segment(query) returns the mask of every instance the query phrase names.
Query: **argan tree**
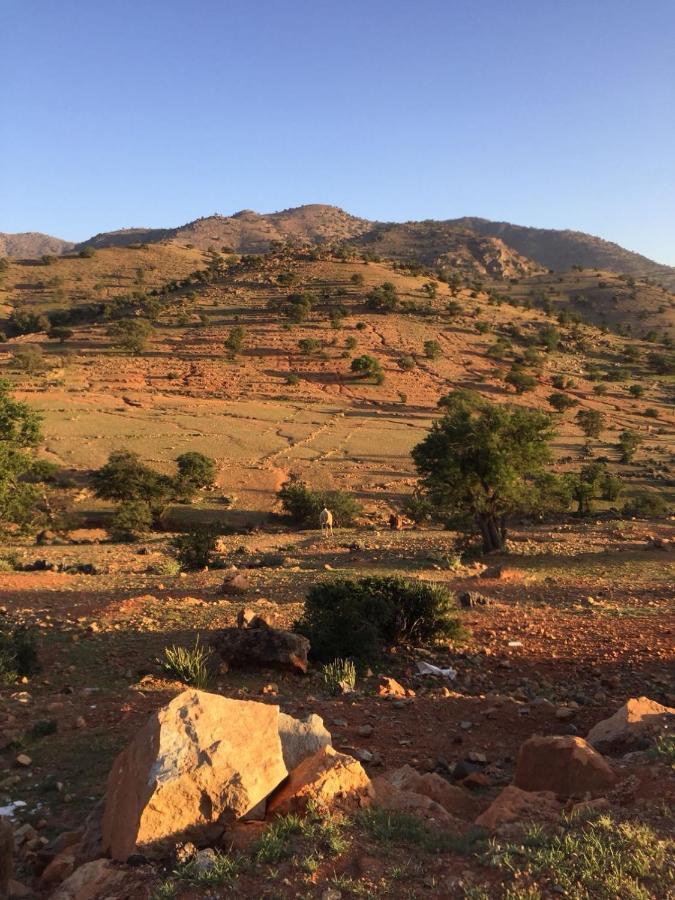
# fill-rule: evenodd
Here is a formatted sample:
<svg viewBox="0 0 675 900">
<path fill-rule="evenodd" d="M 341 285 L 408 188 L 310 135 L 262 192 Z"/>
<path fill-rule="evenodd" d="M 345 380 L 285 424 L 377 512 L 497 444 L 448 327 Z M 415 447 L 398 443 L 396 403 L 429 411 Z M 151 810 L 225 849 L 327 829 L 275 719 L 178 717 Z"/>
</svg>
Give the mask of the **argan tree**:
<svg viewBox="0 0 675 900">
<path fill-rule="evenodd" d="M 599 438 L 602 431 L 605 425 L 605 415 L 597 410 L 583 409 L 576 414 L 575 420 L 587 438 Z"/>
<path fill-rule="evenodd" d="M 553 434 L 550 417 L 546 413 L 491 403 L 470 392 L 456 390 L 438 403 L 444 410 L 443 417 L 433 422 L 430 434 L 411 451 L 424 494 L 432 503 L 437 517 L 462 525 L 473 524 L 481 534 L 484 552 L 505 549 L 508 517 L 516 512 L 537 509 L 541 501 L 539 477 L 544 475 L 551 456 L 549 444 Z"/>
<path fill-rule="evenodd" d="M 0 379 L 0 531 L 10 525 L 28 526 L 36 516 L 39 496 L 34 483 L 28 483 L 26 478 L 34 464 L 32 452 L 41 439 L 40 417 L 28 404 L 14 400 L 10 393 L 10 384 L 6 381 Z"/>
</svg>

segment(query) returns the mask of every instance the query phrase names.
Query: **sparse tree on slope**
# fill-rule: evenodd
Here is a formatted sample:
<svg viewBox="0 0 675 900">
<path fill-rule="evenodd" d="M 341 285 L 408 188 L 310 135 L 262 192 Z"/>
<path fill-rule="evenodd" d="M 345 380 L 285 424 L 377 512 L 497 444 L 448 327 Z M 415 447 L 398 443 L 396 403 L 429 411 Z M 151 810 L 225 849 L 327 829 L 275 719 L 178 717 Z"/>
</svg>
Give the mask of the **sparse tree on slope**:
<svg viewBox="0 0 675 900">
<path fill-rule="evenodd" d="M 412 454 L 424 490 L 439 515 L 456 522 L 472 520 L 481 535 L 485 552 L 504 549 L 507 535 L 506 524 L 508 516 L 516 512 L 537 509 L 541 501 L 541 491 L 538 482 L 551 458 L 549 443 L 553 435 L 550 416 L 541 412 L 493 404 L 467 391 L 456 391 L 440 401 L 445 415 L 434 422 L 428 436 L 412 450 Z"/>
</svg>

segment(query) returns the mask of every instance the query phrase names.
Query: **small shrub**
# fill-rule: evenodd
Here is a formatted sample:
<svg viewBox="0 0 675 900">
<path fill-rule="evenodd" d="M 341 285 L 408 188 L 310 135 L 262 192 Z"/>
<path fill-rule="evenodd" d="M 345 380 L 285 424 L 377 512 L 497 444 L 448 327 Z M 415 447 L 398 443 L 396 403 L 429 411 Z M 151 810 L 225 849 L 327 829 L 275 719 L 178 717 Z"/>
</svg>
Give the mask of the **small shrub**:
<svg viewBox="0 0 675 900">
<path fill-rule="evenodd" d="M 40 670 L 35 636 L 33 632 L 27 625 L 4 618 L 0 623 L 0 683 L 8 684 L 14 682 L 17 677 L 33 675 Z"/>
<path fill-rule="evenodd" d="M 624 515 L 633 516 L 639 518 L 652 518 L 661 517 L 667 515 L 669 511 L 669 507 L 665 499 L 660 494 L 644 491 L 634 495 L 624 506 L 623 511 Z"/>
<path fill-rule="evenodd" d="M 410 371 L 416 367 L 416 362 L 414 357 L 410 354 L 406 354 L 398 358 L 397 363 L 399 367 L 402 371 Z"/>
<path fill-rule="evenodd" d="M 351 658 L 363 662 L 378 658 L 387 647 L 406 642 L 418 643 L 441 637 L 457 637 L 461 631 L 459 621 L 451 615 L 455 608 L 454 597 L 443 586 L 391 576 L 354 579 L 338 579 L 316 583 L 308 593 L 303 616 L 295 628 L 309 638 L 314 658 L 327 661 L 337 658 Z"/>
<path fill-rule="evenodd" d="M 197 528 L 178 535 L 173 539 L 171 543 L 182 569 L 190 571 L 195 571 L 205 568 L 210 564 L 212 555 L 215 550 L 218 533 L 213 528 Z"/>
<path fill-rule="evenodd" d="M 177 457 L 178 477 L 178 484 L 182 487 L 187 487 L 195 490 L 213 486 L 216 474 L 216 463 L 212 458 L 199 452 L 192 451 L 181 454 Z"/>
<path fill-rule="evenodd" d="M 351 371 L 361 378 L 372 378 L 376 385 L 382 384 L 385 377 L 379 360 L 372 356 L 365 354 L 354 359 L 351 364 Z"/>
<path fill-rule="evenodd" d="M 333 514 L 335 527 L 350 527 L 361 513 L 361 505 L 349 494 L 342 491 L 315 491 L 311 489 L 303 482 L 296 478 L 292 478 L 281 487 L 277 495 L 282 504 L 284 510 L 295 524 L 305 526 L 318 527 L 318 519 L 321 509 L 327 507 Z"/>
<path fill-rule="evenodd" d="M 322 667 L 322 674 L 323 680 L 329 693 L 335 696 L 353 691 L 356 684 L 356 668 L 353 661 L 344 659 L 338 658 Z"/>
<path fill-rule="evenodd" d="M 300 383 L 300 379 L 297 374 L 291 373 L 286 378 L 286 384 L 290 386 L 296 386 Z"/>
<path fill-rule="evenodd" d="M 440 344 L 437 340 L 426 340 L 423 345 L 424 354 L 428 359 L 435 360 L 442 356 L 442 348 Z"/>
<path fill-rule="evenodd" d="M 206 688 L 210 680 L 209 665 L 212 653 L 201 644 L 198 635 L 193 648 L 186 648 L 175 645 L 165 648 L 163 658 L 159 660 L 164 672 L 185 684 L 200 689 Z"/>
<path fill-rule="evenodd" d="M 117 508 L 111 520 L 110 531 L 113 538 L 120 541 L 135 541 L 151 530 L 153 522 L 153 516 L 150 506 L 146 501 L 138 500 L 129 500 L 121 503 Z"/>
</svg>

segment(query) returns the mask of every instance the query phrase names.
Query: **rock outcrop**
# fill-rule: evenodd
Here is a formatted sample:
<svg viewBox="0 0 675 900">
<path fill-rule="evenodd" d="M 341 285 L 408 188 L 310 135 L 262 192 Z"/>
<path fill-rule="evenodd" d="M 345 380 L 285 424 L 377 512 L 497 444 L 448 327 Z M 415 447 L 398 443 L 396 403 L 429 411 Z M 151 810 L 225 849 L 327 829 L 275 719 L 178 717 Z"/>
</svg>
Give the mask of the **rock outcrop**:
<svg viewBox="0 0 675 900">
<path fill-rule="evenodd" d="M 610 755 L 618 755 L 628 752 L 648 748 L 655 738 L 669 726 L 675 724 L 675 709 L 660 704 L 645 697 L 631 698 L 611 717 L 596 724 L 588 734 L 586 740 L 599 752 Z"/>
<path fill-rule="evenodd" d="M 559 817 L 562 805 L 557 801 L 554 793 L 550 791 L 525 791 L 513 785 L 509 785 L 503 789 L 490 806 L 476 820 L 474 824 L 493 830 L 503 825 L 516 822 L 537 821 L 556 821 Z"/>
<path fill-rule="evenodd" d="M 284 815 L 291 812 L 298 813 L 305 812 L 310 801 L 329 808 L 352 809 L 370 805 L 372 795 L 371 782 L 361 764 L 354 758 L 336 751 L 331 746 L 325 746 L 303 761 L 291 773 L 289 779 L 269 800 L 267 808 L 268 815 Z"/>
<path fill-rule="evenodd" d="M 462 788 L 451 784 L 436 773 L 427 773 L 421 774 L 408 764 L 391 772 L 384 776 L 395 788 L 404 791 L 409 791 L 427 797 L 442 807 L 451 815 L 472 821 L 476 817 L 479 807 L 474 797 Z"/>
<path fill-rule="evenodd" d="M 325 727 L 322 718 L 315 714 L 311 714 L 304 720 L 299 720 L 289 715 L 279 712 L 279 732 L 281 741 L 283 758 L 287 769 L 291 772 L 305 759 L 323 748 L 332 744 L 332 738 L 330 733 Z"/>
<path fill-rule="evenodd" d="M 211 642 L 213 649 L 229 667 L 249 668 L 277 668 L 303 673 L 307 671 L 310 644 L 307 638 L 296 633 L 265 627 L 252 628 L 224 628 L 215 633 Z"/>
<path fill-rule="evenodd" d="M 568 736 L 534 736 L 523 743 L 519 751 L 513 784 L 526 791 L 550 791 L 563 798 L 605 791 L 615 783 L 616 777 L 608 763 L 593 747 L 580 737 Z"/>
<path fill-rule="evenodd" d="M 191 840 L 197 843 L 216 839 L 222 834 L 225 823 L 243 817 L 269 795 L 287 776 L 279 733 L 278 707 L 254 702 L 233 700 L 195 690 L 186 690 L 152 715 L 147 723 L 115 760 L 108 781 L 102 827 L 103 851 L 118 860 L 125 860 L 133 853 L 140 852 L 148 856 L 162 854 L 179 840 Z"/>
</svg>

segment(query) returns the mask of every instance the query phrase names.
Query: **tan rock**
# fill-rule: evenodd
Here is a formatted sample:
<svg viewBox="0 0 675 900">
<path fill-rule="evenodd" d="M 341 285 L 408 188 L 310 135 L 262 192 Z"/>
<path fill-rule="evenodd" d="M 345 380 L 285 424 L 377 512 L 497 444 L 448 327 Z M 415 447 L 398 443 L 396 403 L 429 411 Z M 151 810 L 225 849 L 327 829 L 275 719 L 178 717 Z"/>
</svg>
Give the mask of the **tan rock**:
<svg viewBox="0 0 675 900">
<path fill-rule="evenodd" d="M 372 786 L 374 793 L 372 803 L 374 807 L 390 811 L 399 812 L 414 816 L 431 825 L 439 827 L 449 827 L 453 826 L 459 829 L 465 824 L 452 816 L 446 809 L 426 795 L 407 790 L 402 790 L 394 786 L 387 778 L 381 776 L 372 780 Z"/>
<path fill-rule="evenodd" d="M 76 862 L 76 857 L 72 848 L 67 848 L 50 862 L 43 871 L 40 877 L 40 881 L 42 885 L 50 885 L 59 884 L 72 874 L 75 868 Z"/>
<path fill-rule="evenodd" d="M 586 740 L 601 753 L 619 754 L 648 747 L 654 737 L 671 723 L 675 723 L 675 709 L 660 704 L 646 697 L 630 698 L 613 716 L 596 724 L 588 734 Z"/>
<path fill-rule="evenodd" d="M 279 734 L 278 707 L 255 702 L 234 700 L 192 689 L 183 692 L 152 715 L 147 723 L 114 762 L 108 782 L 102 828 L 104 852 L 119 860 L 124 860 L 132 853 L 161 854 L 178 841 L 192 840 L 196 843 L 220 837 L 226 822 L 241 818 L 272 792 L 287 775 Z"/>
<path fill-rule="evenodd" d="M 477 816 L 478 806 L 475 799 L 466 790 L 451 784 L 435 773 L 427 773 L 421 774 L 410 766 L 406 765 L 384 776 L 392 785 L 400 790 L 409 791 L 428 797 L 452 815 L 472 821 Z"/>
<path fill-rule="evenodd" d="M 394 679 L 387 676 L 381 675 L 378 679 L 377 691 L 380 696 L 389 697 L 415 697 L 415 692 L 410 689 L 407 689 Z"/>
<path fill-rule="evenodd" d="M 616 776 L 606 760 L 582 738 L 573 736 L 534 736 L 523 743 L 519 751 L 514 779 L 515 786 L 527 791 L 552 791 L 560 797 L 581 796 L 588 792 L 593 793 L 603 792 L 616 781 Z"/>
<path fill-rule="evenodd" d="M 370 780 L 360 763 L 352 757 L 335 751 L 331 746 L 325 746 L 299 764 L 291 773 L 289 779 L 269 800 L 267 809 L 268 815 L 282 815 L 292 812 L 304 812 L 309 802 L 314 801 L 325 807 L 353 808 L 370 805 L 372 792 Z"/>
<path fill-rule="evenodd" d="M 122 892 L 119 890 L 129 877 L 129 873 L 123 869 L 117 868 L 114 863 L 107 859 L 99 859 L 84 864 L 74 871 L 51 896 L 49 900 L 100 900 L 111 897 L 130 898 L 135 896 L 131 885 Z"/>
<path fill-rule="evenodd" d="M 561 809 L 561 805 L 556 799 L 555 794 L 550 791 L 525 791 L 513 785 L 509 785 L 503 789 L 487 810 L 475 819 L 475 824 L 489 829 L 494 830 L 503 825 L 515 822 L 532 821 L 554 821 L 558 819 Z"/>
</svg>

